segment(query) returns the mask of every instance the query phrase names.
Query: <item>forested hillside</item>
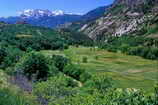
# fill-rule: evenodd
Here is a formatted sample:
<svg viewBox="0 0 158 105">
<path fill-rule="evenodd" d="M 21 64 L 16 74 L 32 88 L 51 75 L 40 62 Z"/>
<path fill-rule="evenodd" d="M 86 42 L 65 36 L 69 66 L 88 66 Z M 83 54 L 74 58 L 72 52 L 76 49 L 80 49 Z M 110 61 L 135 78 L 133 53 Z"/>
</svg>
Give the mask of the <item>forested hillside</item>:
<svg viewBox="0 0 158 105">
<path fill-rule="evenodd" d="M 77 35 L 80 33 L 75 32 L 71 33 L 73 32 L 67 31 L 67 32 L 63 30 L 61 33 L 61 31 L 57 31 L 49 28 L 38 27 L 32 26 L 28 24 L 12 24 L 0 23 L 0 37 L 1 43 L 8 44 L 15 46 L 22 50 L 26 50 L 25 51 L 29 48 L 36 49 L 34 50 L 49 49 L 53 49 L 51 50 L 59 49 L 63 49 L 67 47 L 68 47 L 69 44 L 75 44 L 79 43 L 83 44 L 83 42 L 92 42 L 90 38 L 89 37 L 81 33 L 80 34 L 77 38 Z"/>
</svg>

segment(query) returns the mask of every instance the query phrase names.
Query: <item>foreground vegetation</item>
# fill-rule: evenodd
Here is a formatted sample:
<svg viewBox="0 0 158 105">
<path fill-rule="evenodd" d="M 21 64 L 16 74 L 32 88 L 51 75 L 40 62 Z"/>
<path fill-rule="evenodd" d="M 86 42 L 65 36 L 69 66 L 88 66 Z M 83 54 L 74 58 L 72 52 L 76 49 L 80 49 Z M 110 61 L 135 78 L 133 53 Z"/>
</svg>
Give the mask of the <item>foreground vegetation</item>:
<svg viewBox="0 0 158 105">
<path fill-rule="evenodd" d="M 61 30 L 55 31 L 51 29 L 30 26 L 26 24 L 25 25 L 19 24 L 13 25 L 2 23 L 0 23 L 1 30 L 0 31 L 0 100 L 0 105 L 158 105 L 158 87 L 156 83 L 158 80 L 157 75 L 158 71 L 157 66 L 158 62 L 155 60 L 149 60 L 136 56 L 131 56 L 121 53 L 122 50 L 119 50 L 114 53 L 101 49 L 97 47 L 82 47 L 78 45 L 92 46 L 92 41 L 84 36 L 83 34 L 70 31 L 71 30 Z M 154 57 L 157 57 L 156 53 L 151 52 L 151 54 L 155 54 Z M 78 35 L 83 36 L 79 39 Z M 81 39 L 87 39 L 85 41 Z"/>
<path fill-rule="evenodd" d="M 68 49 L 63 51 L 60 50 L 56 51 L 43 51 L 39 52 L 33 51 L 28 52 L 22 56 L 18 62 L 12 67 L 12 72 L 10 68 L 1 71 L 1 80 L 0 95 L 1 105 L 6 105 L 6 101 L 10 105 L 68 105 L 89 105 L 93 104 L 98 105 L 157 105 L 158 103 L 158 86 L 153 82 L 157 82 L 157 61 L 152 61 L 143 59 L 139 57 L 133 57 L 118 53 L 112 53 L 96 48 L 77 47 L 72 47 Z M 9 79 L 12 82 L 8 82 Z M 12 88 L 9 87 L 12 86 Z"/>
</svg>

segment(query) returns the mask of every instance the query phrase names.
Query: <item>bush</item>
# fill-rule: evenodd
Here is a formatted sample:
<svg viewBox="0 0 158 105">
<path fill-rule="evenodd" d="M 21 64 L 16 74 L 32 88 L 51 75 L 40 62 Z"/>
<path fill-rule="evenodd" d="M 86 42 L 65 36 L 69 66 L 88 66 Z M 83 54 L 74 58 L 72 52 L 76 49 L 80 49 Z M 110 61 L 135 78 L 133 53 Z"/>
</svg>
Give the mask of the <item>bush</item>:
<svg viewBox="0 0 158 105">
<path fill-rule="evenodd" d="M 122 44 L 119 48 L 119 50 L 123 53 L 127 53 L 129 51 L 130 47 L 130 46 L 126 44 Z"/>
<path fill-rule="evenodd" d="M 93 79 L 90 79 L 90 80 L 86 82 L 85 86 L 88 87 L 95 88 L 101 92 L 101 93 L 105 92 L 109 89 L 113 87 L 113 80 L 110 78 L 104 75 L 98 75 L 100 76 L 96 75 L 91 78 Z"/>
<path fill-rule="evenodd" d="M 110 52 L 117 52 L 118 50 L 118 48 L 114 46 L 110 45 L 105 48 Z"/>
<path fill-rule="evenodd" d="M 82 59 L 82 61 L 83 63 L 87 63 L 88 62 L 88 58 L 84 56 Z"/>
<path fill-rule="evenodd" d="M 76 79 L 76 80 L 80 80 L 80 76 L 84 71 L 84 70 L 77 66 L 72 64 L 70 64 L 65 67 L 63 72 L 67 75 L 68 75 Z"/>
<path fill-rule="evenodd" d="M 8 46 L 1 46 L 0 49 L 0 66 L 2 69 L 6 69 L 7 67 L 14 66 L 15 63 L 17 63 L 23 54 L 23 52 L 17 48 L 16 47 Z"/>
<path fill-rule="evenodd" d="M 33 78 L 37 80 L 42 80 L 40 79 L 44 80 L 43 79 L 45 80 L 48 76 L 53 74 L 54 72 L 54 75 L 57 71 L 56 68 L 52 65 L 50 66 L 48 61 L 50 60 L 43 55 L 39 53 L 32 52 L 27 54 L 26 54 L 17 65 L 16 68 L 17 71 L 20 71 L 30 79 L 34 79 Z"/>
<path fill-rule="evenodd" d="M 141 57 L 154 60 L 157 59 L 158 59 L 158 48 L 146 47 L 141 46 L 137 47 L 134 47 L 130 48 L 130 51 L 129 49 L 128 54 L 133 55 L 141 56 Z"/>
<path fill-rule="evenodd" d="M 7 55 L 7 53 L 5 49 L 4 48 L 0 48 L 0 63 L 1 65 Z"/>
<path fill-rule="evenodd" d="M 94 57 L 96 61 L 97 60 L 99 59 L 99 56 L 96 56 Z"/>
<path fill-rule="evenodd" d="M 28 96 L 25 95 L 21 92 L 20 91 L 18 92 L 14 90 L 11 90 L 7 88 L 1 89 L 0 87 L 0 105 L 38 105 L 34 98 L 34 97 L 31 96 L 30 98 L 30 95 Z"/>
<path fill-rule="evenodd" d="M 23 53 L 20 49 L 13 47 L 8 47 L 7 49 L 6 47 L 7 56 L 6 56 L 4 61 L 2 65 L 3 68 L 10 67 L 10 66 L 14 66 L 20 59 L 23 55 Z"/>
<path fill-rule="evenodd" d="M 39 100 L 41 104 L 42 103 L 45 101 L 47 101 L 47 103 L 51 101 L 53 101 L 57 99 L 64 98 L 65 96 L 69 96 L 76 93 L 73 89 L 73 88 L 77 86 L 77 83 L 72 80 L 71 78 L 67 77 L 62 74 L 60 74 L 54 77 L 49 78 L 47 81 L 40 82 L 35 85 L 34 90 L 34 94 L 39 97 L 40 97 L 41 100 Z"/>
<path fill-rule="evenodd" d="M 157 59 L 158 59 L 158 48 L 151 48 L 148 50 L 148 54 L 145 56 L 143 57 L 150 59 L 154 59 L 152 60 Z"/>
<path fill-rule="evenodd" d="M 157 105 L 158 103 L 158 98 L 157 91 L 158 93 L 158 88 L 156 85 L 155 89 L 155 93 L 152 95 L 146 95 L 145 93 L 138 89 L 130 88 L 126 89 L 116 88 L 110 88 L 105 92 L 98 92 L 97 90 L 92 93 L 87 94 L 87 93 L 83 92 L 85 93 L 76 94 L 72 96 L 66 97 L 63 98 L 55 101 L 53 101 L 48 105 Z M 99 87 L 100 85 L 100 83 L 102 82 L 99 82 Z M 103 84 L 101 84 L 101 85 L 105 85 Z"/>
<path fill-rule="evenodd" d="M 63 71 L 64 67 L 69 63 L 69 60 L 65 57 L 58 55 L 54 55 L 53 54 L 52 59 L 55 65 L 58 69 L 59 71 Z"/>
<path fill-rule="evenodd" d="M 115 37 L 109 38 L 107 42 L 105 43 L 101 43 L 100 48 L 105 49 L 111 52 L 118 52 L 119 50 L 123 53 L 130 54 L 128 55 L 133 55 L 140 56 L 147 59 L 151 59 L 153 60 L 158 59 L 158 54 L 157 56 L 158 50 L 158 40 L 156 39 L 150 38 L 139 36 L 140 37 L 136 36 L 138 37 L 130 36 L 123 36 L 121 37 Z"/>
<path fill-rule="evenodd" d="M 91 75 L 83 69 L 82 68 L 78 66 L 73 64 L 70 64 L 65 67 L 63 72 L 67 75 L 68 75 L 76 79 L 77 80 L 82 81 L 80 82 L 84 82 L 91 78 Z"/>
<path fill-rule="evenodd" d="M 91 79 L 92 75 L 91 77 L 91 74 L 85 71 L 80 75 L 80 80 L 81 82 L 85 82 Z"/>
</svg>

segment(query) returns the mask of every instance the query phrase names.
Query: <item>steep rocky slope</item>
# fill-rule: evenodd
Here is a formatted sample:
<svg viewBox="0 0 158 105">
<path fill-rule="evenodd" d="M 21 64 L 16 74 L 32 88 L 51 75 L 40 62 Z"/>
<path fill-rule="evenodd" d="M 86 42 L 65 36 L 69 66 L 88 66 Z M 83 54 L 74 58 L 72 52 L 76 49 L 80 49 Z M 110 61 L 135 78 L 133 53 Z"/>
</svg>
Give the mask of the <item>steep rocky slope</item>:
<svg viewBox="0 0 158 105">
<path fill-rule="evenodd" d="M 131 35 L 143 35 L 149 31 L 148 29 L 157 27 L 158 19 L 158 0 L 115 0 L 111 7 L 107 10 L 109 11 L 105 13 L 105 15 L 100 18 L 90 22 L 84 25 L 80 28 L 80 31 L 85 32 L 83 33 L 88 34 L 89 37 L 95 40 L 104 40 L 108 37 L 114 36 Z"/>
</svg>

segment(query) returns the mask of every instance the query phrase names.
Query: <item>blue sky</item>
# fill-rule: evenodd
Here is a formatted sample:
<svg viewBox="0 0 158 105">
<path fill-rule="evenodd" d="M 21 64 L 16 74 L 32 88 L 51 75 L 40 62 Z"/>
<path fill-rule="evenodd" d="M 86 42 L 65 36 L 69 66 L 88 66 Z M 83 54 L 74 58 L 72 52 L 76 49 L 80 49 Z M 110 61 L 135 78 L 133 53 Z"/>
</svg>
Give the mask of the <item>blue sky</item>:
<svg viewBox="0 0 158 105">
<path fill-rule="evenodd" d="M 26 9 L 41 9 L 58 10 L 62 10 L 66 12 L 79 13 L 85 13 L 100 6 L 102 6 L 110 4 L 114 1 L 112 0 L 1 0 L 0 3 L 0 16 L 13 16 L 17 15 L 18 12 L 23 10 Z"/>
</svg>

